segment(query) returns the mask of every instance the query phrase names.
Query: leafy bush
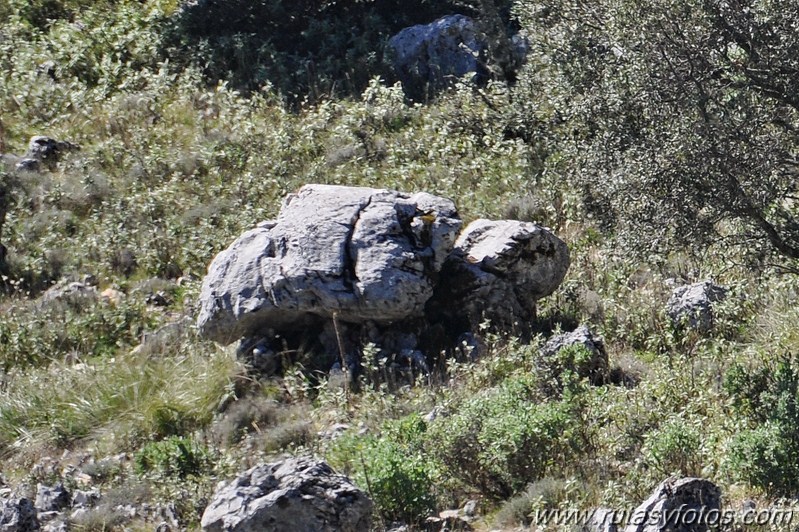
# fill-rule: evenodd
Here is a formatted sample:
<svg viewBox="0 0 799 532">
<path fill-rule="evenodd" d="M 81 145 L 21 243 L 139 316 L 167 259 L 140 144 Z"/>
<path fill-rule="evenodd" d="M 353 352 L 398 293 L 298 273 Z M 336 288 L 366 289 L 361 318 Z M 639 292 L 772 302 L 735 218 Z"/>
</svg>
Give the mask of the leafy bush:
<svg viewBox="0 0 799 532">
<path fill-rule="evenodd" d="M 646 258 L 688 246 L 700 253 L 714 243 L 738 246 L 759 264 L 774 253 L 784 262 L 799 258 L 799 234 L 795 221 L 794 186 L 797 113 L 797 77 L 786 74 L 797 69 L 799 39 L 791 27 L 799 14 L 799 2 L 729 2 L 690 0 L 605 1 L 586 3 L 579 0 L 549 0 L 542 2 L 517 1 L 515 7 L 531 39 L 534 60 L 529 63 L 526 100 L 541 95 L 535 114 L 552 120 L 554 139 L 549 163 L 552 171 L 573 177 L 573 186 L 584 193 L 584 207 L 616 232 L 620 241 Z"/>
<path fill-rule="evenodd" d="M 684 419 L 676 418 L 666 421 L 657 429 L 647 435 L 642 451 L 645 463 L 663 477 L 676 473 L 685 476 L 701 476 L 702 457 L 700 452 L 702 441 L 700 430 Z"/>
<path fill-rule="evenodd" d="M 784 355 L 773 361 L 767 361 L 761 368 L 747 368 L 740 365 L 733 366 L 728 372 L 725 379 L 725 387 L 738 414 L 750 423 L 750 428 L 743 430 L 732 439 L 727 463 L 735 477 L 772 493 L 783 495 L 794 493 L 799 489 L 799 434 L 795 429 L 799 421 L 799 366 L 794 355 Z"/>
<path fill-rule="evenodd" d="M 436 422 L 431 428 L 428 438 L 428 449 L 441 462 L 448 476 L 496 497 L 504 498 L 523 488 L 529 483 L 544 477 L 555 470 L 568 469 L 570 463 L 589 450 L 586 427 L 582 423 L 580 393 L 569 393 L 561 400 L 542 401 L 537 395 L 537 383 L 528 379 L 516 377 L 509 379 L 497 388 L 467 400 L 450 416 Z"/>
<path fill-rule="evenodd" d="M 147 444 L 134 455 L 134 462 L 136 470 L 141 475 L 152 473 L 167 477 L 177 476 L 184 477 L 191 475 L 201 475 L 212 463 L 210 451 L 191 438 L 172 436 L 164 440 Z"/>
<path fill-rule="evenodd" d="M 388 522 L 399 521 L 411 524 L 422 524 L 436 507 L 434 488 L 436 475 L 433 463 L 423 450 L 422 441 L 427 425 L 418 415 L 411 415 L 403 419 L 385 424 L 380 437 L 371 436 L 361 437 L 350 435 L 343 436 L 336 441 L 331 456 L 332 461 L 354 469 L 353 478 L 362 488 L 368 491 L 382 517 Z"/>
</svg>

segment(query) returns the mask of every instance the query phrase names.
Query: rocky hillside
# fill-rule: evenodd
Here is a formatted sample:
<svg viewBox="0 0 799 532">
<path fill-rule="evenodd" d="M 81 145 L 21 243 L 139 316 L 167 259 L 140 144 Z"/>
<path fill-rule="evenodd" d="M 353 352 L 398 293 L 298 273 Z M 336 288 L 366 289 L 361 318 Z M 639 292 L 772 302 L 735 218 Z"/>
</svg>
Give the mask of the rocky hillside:
<svg viewBox="0 0 799 532">
<path fill-rule="evenodd" d="M 799 2 L 604 1 L 266 1 L 0 0 L 0 531 L 237 529 L 382 530 L 665 530 L 633 518 L 666 512 L 691 530 L 791 530 L 799 485 L 799 364 L 796 196 L 798 42 L 794 28 Z"/>
</svg>

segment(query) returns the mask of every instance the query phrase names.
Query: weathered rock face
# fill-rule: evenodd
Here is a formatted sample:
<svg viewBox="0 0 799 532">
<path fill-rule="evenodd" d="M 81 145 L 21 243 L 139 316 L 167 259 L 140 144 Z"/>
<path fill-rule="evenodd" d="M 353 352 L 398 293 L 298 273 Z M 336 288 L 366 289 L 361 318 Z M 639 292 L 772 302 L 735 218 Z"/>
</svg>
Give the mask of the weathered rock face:
<svg viewBox="0 0 799 532">
<path fill-rule="evenodd" d="M 275 222 L 266 222 L 244 234 L 213 260 L 203 284 L 198 325 L 203 335 L 223 343 L 268 330 L 295 326 L 310 315 L 356 322 L 371 320 L 387 322 L 422 316 L 425 304 L 432 295 L 436 278 L 454 242 L 461 225 L 454 204 L 449 200 L 423 193 L 409 195 L 387 190 L 307 184 L 297 194 L 287 197 Z"/>
<path fill-rule="evenodd" d="M 685 326 L 703 332 L 709 331 L 713 326 L 713 304 L 724 300 L 727 296 L 727 289 L 714 284 L 710 280 L 690 285 L 683 286 L 675 289 L 667 304 L 667 313 L 676 326 Z"/>
<path fill-rule="evenodd" d="M 202 517 L 201 525 L 204 530 L 212 532 L 246 532 L 291 530 L 312 532 L 358 532 L 370 529 L 373 504 L 365 493 L 356 487 L 345 477 L 335 474 L 327 464 L 308 458 L 293 458 L 271 464 L 257 466 L 243 473 L 231 482 L 219 486 Z"/>
<path fill-rule="evenodd" d="M 440 89 L 469 73 L 479 76 L 487 74 L 479 57 L 486 49 L 485 37 L 479 30 L 475 21 L 465 15 L 453 15 L 443 17 L 429 24 L 412 26 L 401 31 L 389 40 L 387 48 L 387 58 L 408 94 L 423 95 L 426 88 L 433 90 Z"/>
<path fill-rule="evenodd" d="M 26 498 L 14 498 L 6 499 L 0 498 L 0 531 L 5 532 L 27 532 L 39 530 L 40 526 L 35 508 L 33 502 Z"/>
<path fill-rule="evenodd" d="M 535 302 L 553 292 L 562 281 L 569 267 L 569 252 L 565 243 L 547 230 L 533 223 L 508 220 L 493 221 L 480 219 L 471 223 L 459 237 L 443 268 L 440 282 L 430 308 L 432 314 L 462 330 L 474 330 L 485 319 L 489 319 L 496 328 L 524 333 L 535 317 Z"/>
<path fill-rule="evenodd" d="M 656 488 L 648 499 L 635 510 L 630 522 L 625 528 L 625 532 L 704 532 L 717 525 L 721 502 L 721 493 L 719 488 L 708 480 L 697 478 L 682 478 L 680 479 L 667 479 Z"/>
<path fill-rule="evenodd" d="M 554 358 L 562 350 L 574 346 L 582 346 L 590 356 L 585 360 L 574 361 L 573 369 L 580 377 L 588 378 L 591 383 L 597 385 L 604 384 L 609 374 L 609 365 L 608 356 L 602 339 L 596 335 L 586 326 L 581 326 L 571 332 L 557 335 L 549 339 L 543 347 L 541 352 L 545 360 Z"/>
</svg>

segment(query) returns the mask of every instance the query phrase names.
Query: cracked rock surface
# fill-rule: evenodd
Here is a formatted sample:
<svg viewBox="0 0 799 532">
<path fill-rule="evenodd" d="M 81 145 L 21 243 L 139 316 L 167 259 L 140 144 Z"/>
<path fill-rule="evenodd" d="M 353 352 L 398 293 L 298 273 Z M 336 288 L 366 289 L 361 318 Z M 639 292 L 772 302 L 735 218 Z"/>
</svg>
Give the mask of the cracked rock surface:
<svg viewBox="0 0 799 532">
<path fill-rule="evenodd" d="M 263 223 L 244 234 L 213 260 L 203 284 L 198 325 L 203 336 L 225 344 L 242 337 L 295 327 L 309 316 L 359 323 L 368 320 L 387 322 L 423 316 L 425 304 L 432 295 L 437 276 L 456 239 L 461 223 L 453 201 L 424 193 L 409 194 L 379 189 L 322 185 L 307 185 L 285 199 L 276 221 Z"/>
<path fill-rule="evenodd" d="M 221 532 L 277 531 L 290 530 L 313 532 L 358 532 L 370 529 L 373 504 L 364 492 L 355 486 L 345 477 L 335 474 L 327 464 L 307 457 L 299 457 L 251 468 L 229 482 L 220 484 L 203 514 L 201 524 L 204 531 Z"/>
<path fill-rule="evenodd" d="M 460 236 L 442 271 L 442 280 L 430 305 L 432 315 L 464 331 L 476 329 L 483 320 L 489 319 L 496 328 L 525 334 L 536 315 L 536 301 L 552 293 L 561 284 L 570 264 L 569 251 L 567 245 L 548 230 L 533 223 L 510 220 L 490 220 L 480 219 L 471 223 Z"/>
</svg>

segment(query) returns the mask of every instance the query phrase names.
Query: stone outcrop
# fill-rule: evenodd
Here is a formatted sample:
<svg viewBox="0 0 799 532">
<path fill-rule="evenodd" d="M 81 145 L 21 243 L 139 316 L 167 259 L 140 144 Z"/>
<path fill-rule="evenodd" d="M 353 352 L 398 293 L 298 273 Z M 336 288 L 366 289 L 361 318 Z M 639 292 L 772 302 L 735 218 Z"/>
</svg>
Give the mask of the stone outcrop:
<svg viewBox="0 0 799 532">
<path fill-rule="evenodd" d="M 386 60 L 402 84 L 406 94 L 414 98 L 421 99 L 452 85 L 466 75 L 470 75 L 473 82 L 481 83 L 488 79 L 490 74 L 487 65 L 494 59 L 503 64 L 503 68 L 518 68 L 523 62 L 528 50 L 527 41 L 520 36 L 507 37 L 500 20 L 487 33 L 501 32 L 494 40 L 486 34 L 487 28 L 468 16 L 457 14 L 442 17 L 431 23 L 412 26 L 404 29 L 389 39 L 386 50 Z M 496 40 L 501 40 L 505 45 L 498 54 Z"/>
<path fill-rule="evenodd" d="M 321 532 L 358 532 L 370 529 L 373 505 L 364 492 L 355 486 L 345 477 L 335 474 L 331 468 L 323 462 L 301 457 L 253 467 L 229 482 L 220 484 L 202 517 L 201 525 L 204 530 L 210 532 L 242 532 L 294 530 Z"/>
<path fill-rule="evenodd" d="M 529 222 L 477 220 L 458 237 L 462 223 L 452 201 L 425 193 L 409 194 L 381 189 L 320 185 L 307 185 L 285 199 L 276 221 L 263 222 L 244 234 L 212 261 L 201 291 L 198 325 L 201 335 L 225 345 L 241 339 L 237 355 L 260 374 L 279 373 L 286 353 L 298 350 L 318 352 L 324 370 L 334 367 L 355 377 L 364 346 L 373 343 L 375 360 L 365 361 L 403 373 L 409 380 L 439 364 L 442 350 L 461 360 L 480 358 L 480 340 L 473 335 L 487 318 L 498 331 L 529 333 L 535 317 L 536 301 L 557 289 L 569 266 L 568 246 L 546 229 Z"/>
<path fill-rule="evenodd" d="M 697 331 L 706 332 L 712 329 L 714 323 L 713 304 L 724 300 L 727 296 L 728 290 L 709 281 L 705 281 L 697 283 L 679 287 L 674 290 L 667 304 L 667 313 L 676 327 L 686 326 Z"/>
<path fill-rule="evenodd" d="M 371 320 L 387 322 L 422 316 L 425 304 L 432 295 L 436 277 L 456 238 L 461 222 L 451 201 L 424 193 L 410 195 L 388 190 L 320 185 L 308 185 L 286 198 L 276 221 L 263 223 L 243 235 L 213 260 L 203 284 L 198 325 L 204 336 L 226 344 L 240 337 L 293 326 L 310 316 L 333 318 L 346 322 Z"/>
<path fill-rule="evenodd" d="M 717 524 L 721 505 L 721 491 L 715 484 L 705 479 L 688 477 L 677 479 L 671 478 L 664 481 L 655 489 L 648 499 L 637 508 L 623 532 L 703 532 L 714 529 Z"/>
<path fill-rule="evenodd" d="M 9 154 L 0 154 L 0 168 L 13 169 L 19 172 L 35 172 L 47 169 L 52 171 L 56 164 L 66 152 L 80 149 L 77 145 L 64 141 L 60 141 L 46 136 L 38 135 L 30 138 L 27 150 L 25 154 L 21 156 Z"/>
<path fill-rule="evenodd" d="M 441 18 L 429 24 L 417 25 L 404 29 L 389 39 L 387 50 L 387 58 L 406 91 L 418 95 L 423 94 L 426 89 L 435 90 L 451 84 L 467 74 L 472 73 L 477 77 L 487 75 L 480 57 L 487 48 L 485 39 L 474 20 L 464 15 L 449 15 Z"/>
</svg>

